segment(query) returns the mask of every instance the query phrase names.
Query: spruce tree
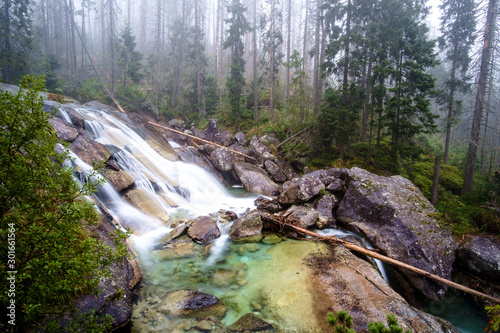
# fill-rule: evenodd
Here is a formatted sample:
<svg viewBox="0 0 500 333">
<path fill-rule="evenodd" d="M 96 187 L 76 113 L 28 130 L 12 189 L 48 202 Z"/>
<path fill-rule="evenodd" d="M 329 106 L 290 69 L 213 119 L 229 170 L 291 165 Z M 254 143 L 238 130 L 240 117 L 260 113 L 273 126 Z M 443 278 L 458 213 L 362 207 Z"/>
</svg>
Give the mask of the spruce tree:
<svg viewBox="0 0 500 333">
<path fill-rule="evenodd" d="M 225 22 L 229 24 L 228 32 L 228 36 L 224 43 L 224 49 L 230 49 L 231 55 L 230 77 L 228 79 L 226 84 L 229 94 L 229 99 L 232 115 L 236 117 L 240 122 L 241 112 L 241 97 L 245 83 L 245 80 L 243 75 L 245 70 L 244 49 L 242 38 L 246 32 L 250 30 L 250 27 L 244 15 L 246 8 L 241 4 L 239 0 L 233 0 L 231 4 L 228 7 L 229 18 Z"/>
<path fill-rule="evenodd" d="M 451 65 L 449 72 L 449 79 L 444 82 L 445 86 L 442 101 L 447 112 L 446 121 L 445 141 L 444 164 L 448 163 L 451 134 L 451 129 L 456 117 L 460 112 L 462 105 L 462 101 L 457 99 L 457 94 L 467 92 L 470 88 L 468 82 L 469 78 L 467 74 L 471 60 L 469 54 L 470 46 L 474 44 L 476 38 L 475 31 L 476 24 L 475 13 L 475 2 L 472 0 L 446 0 L 441 3 L 440 8 L 442 12 L 440 30 L 442 34 L 439 40 L 439 46 L 441 50 L 445 52 L 445 58 Z"/>
</svg>

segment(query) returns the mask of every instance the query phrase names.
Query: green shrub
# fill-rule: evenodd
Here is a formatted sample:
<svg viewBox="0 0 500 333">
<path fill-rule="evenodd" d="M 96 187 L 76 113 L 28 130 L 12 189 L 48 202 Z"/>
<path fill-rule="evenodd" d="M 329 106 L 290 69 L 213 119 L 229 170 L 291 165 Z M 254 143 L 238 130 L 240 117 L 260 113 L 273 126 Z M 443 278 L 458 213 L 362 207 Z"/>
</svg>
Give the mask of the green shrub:
<svg viewBox="0 0 500 333">
<path fill-rule="evenodd" d="M 21 80 L 19 93 L 0 92 L 0 257 L 6 259 L 0 262 L 0 272 L 10 272 L 9 276 L 15 278 L 15 295 L 3 291 L 0 296 L 0 312 L 7 313 L 7 308 L 14 301 L 16 311 L 15 316 L 16 327 L 21 331 L 40 324 L 49 316 L 57 318 L 73 308 L 71 301 L 80 296 L 95 293 L 100 278 L 107 274 L 106 267 L 117 260 L 121 260 L 126 252 L 123 244 L 115 251 L 92 236 L 92 227 L 99 223 L 99 217 L 93 204 L 83 198 L 96 190 L 97 182 L 91 181 L 81 186 L 75 183 L 72 176 L 73 170 L 64 166 L 63 162 L 69 158 L 68 153 L 57 154 L 55 147 L 60 144 L 48 120 L 52 115 L 42 111 L 43 101 L 38 93 L 43 87 L 41 80 L 27 77 Z M 12 290 L 10 281 L 3 277 L 0 281 L 0 291 Z M 6 327 L 8 316 L 2 316 L 0 326 Z M 122 239 L 119 234 L 115 239 Z"/>
</svg>

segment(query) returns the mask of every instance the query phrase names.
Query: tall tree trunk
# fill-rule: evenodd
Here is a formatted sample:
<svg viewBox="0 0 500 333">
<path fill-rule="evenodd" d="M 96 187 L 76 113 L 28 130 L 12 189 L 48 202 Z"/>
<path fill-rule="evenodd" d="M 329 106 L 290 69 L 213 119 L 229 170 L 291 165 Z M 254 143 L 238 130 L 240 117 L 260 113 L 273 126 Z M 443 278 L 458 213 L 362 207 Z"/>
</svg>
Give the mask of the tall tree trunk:
<svg viewBox="0 0 500 333">
<path fill-rule="evenodd" d="M 82 15 L 82 23 L 81 42 L 81 65 L 82 75 L 84 72 L 84 68 L 86 61 L 85 52 L 84 48 L 86 32 L 85 19 L 85 1 L 82 1 L 81 6 L 82 4 L 82 11 L 81 9 Z"/>
<path fill-rule="evenodd" d="M 342 97 L 344 100 L 344 107 L 347 107 L 347 103 L 349 82 L 348 81 L 350 48 L 351 18 L 351 0 L 348 0 L 347 8 L 346 27 L 346 41 L 344 47 L 344 53 L 343 76 L 343 85 L 342 83 L 343 93 Z M 348 135 L 343 130 L 339 130 L 339 139 L 337 143 L 338 148 L 339 152 L 339 157 L 342 162 L 345 156 L 346 147 L 346 143 L 345 138 Z M 339 117 L 339 123 L 342 124 L 346 121 L 344 112 L 342 112 Z"/>
<path fill-rule="evenodd" d="M 253 53 L 252 57 L 253 61 L 253 74 L 254 106 L 254 122 L 257 123 L 258 121 L 258 105 L 259 99 L 258 101 L 257 80 L 257 24 L 257 0 L 253 0 L 254 7 L 253 18 L 253 36 L 252 40 L 253 46 Z"/>
<path fill-rule="evenodd" d="M 146 0 L 141 0 L 141 16 L 140 23 L 141 29 L 140 31 L 141 35 L 140 42 L 141 50 L 144 54 L 146 50 L 147 29 L 147 19 L 148 5 L 148 1 Z"/>
<path fill-rule="evenodd" d="M 484 99 L 486 91 L 486 87 L 488 76 L 490 73 L 490 61 L 492 45 L 494 35 L 496 14 L 496 0 L 489 0 L 486 25 L 485 30 L 478 85 L 475 102 L 473 121 L 471 131 L 471 137 L 468 150 L 465 174 L 462 190 L 462 195 L 469 194 L 472 190 L 475 165 L 477 154 L 477 150 L 479 143 L 481 121 L 484 107 Z"/>
<path fill-rule="evenodd" d="M 309 9 L 309 0 L 306 0 L 306 5 L 305 3 L 306 8 L 304 25 L 303 46 L 303 67 L 302 69 L 304 73 L 307 73 L 307 64 L 308 66 L 307 59 L 307 54 L 308 56 L 307 50 L 308 46 L 307 42 L 308 38 L 307 37 L 307 33 Z M 301 100 L 300 117 L 300 123 L 303 123 L 306 118 L 306 105 L 305 101 Z M 305 87 L 307 83 L 303 81 L 303 86 Z"/>
<path fill-rule="evenodd" d="M 115 60 L 116 62 L 115 45 L 115 17 L 114 0 L 109 0 L 109 25 L 110 23 L 109 31 L 110 63 L 111 90 L 111 93 L 114 93 L 115 83 Z"/>
<path fill-rule="evenodd" d="M 455 103 L 454 99 L 455 93 L 455 86 L 456 85 L 452 84 L 450 91 L 450 94 L 448 102 L 448 107 L 447 105 L 448 110 L 446 122 L 445 145 L 444 157 L 443 160 L 444 164 L 448 164 L 449 156 L 449 150 L 451 138 L 451 132 L 453 116 L 454 107 Z M 450 74 L 450 79 L 453 83 L 456 79 L 456 70 L 457 64 L 455 58 L 452 62 L 452 66 Z"/>
<path fill-rule="evenodd" d="M 365 87 L 366 93 L 363 111 L 362 116 L 361 141 L 366 143 L 368 134 L 368 125 L 369 109 L 371 98 L 371 93 L 372 83 L 371 85 L 372 67 L 373 61 L 371 60 L 373 51 L 371 47 L 368 52 L 368 65 L 366 77 L 365 82 Z"/>
<path fill-rule="evenodd" d="M 286 116 L 288 120 L 289 114 L 289 101 L 288 103 L 290 92 L 290 61 L 291 39 L 291 14 L 292 16 L 291 7 L 291 0 L 288 0 L 288 6 L 287 29 L 287 38 L 286 61 L 287 64 L 286 69 L 285 88 L 283 94 L 283 105 L 286 105 Z"/>
<path fill-rule="evenodd" d="M 182 62 L 184 54 L 184 44 L 183 42 L 184 38 L 184 34 L 186 22 L 186 0 L 182 0 L 182 10 L 181 27 L 180 32 L 181 30 L 181 36 L 179 46 L 179 51 L 177 54 L 177 66 L 175 67 L 174 78 L 172 97 L 171 103 L 173 109 L 177 108 L 177 100 L 179 92 L 180 86 L 181 74 Z"/>
<path fill-rule="evenodd" d="M 313 95 L 312 102 L 313 116 L 316 117 L 319 112 L 318 108 L 319 104 L 318 96 L 319 86 L 319 80 L 320 70 L 319 66 L 320 48 L 320 18 L 321 4 L 321 0 L 317 0 L 316 13 L 315 41 L 314 52 L 313 85 Z"/>
<path fill-rule="evenodd" d="M 270 46 L 269 44 L 270 52 L 270 64 L 269 68 L 270 82 L 270 123 L 274 123 L 275 118 L 274 113 L 274 79 L 275 81 L 274 72 L 274 29 L 275 22 L 274 13 L 275 9 L 274 0 L 271 0 L 271 15 L 270 38 Z"/>
<path fill-rule="evenodd" d="M 196 0 L 194 1 L 195 21 L 195 44 L 196 51 L 195 49 L 196 55 L 196 76 L 197 94 L 198 114 L 198 118 L 201 119 L 205 118 L 206 113 L 204 105 L 201 82 L 201 53 L 200 46 L 201 42 L 200 35 L 200 30 L 201 30 L 198 6 L 198 1 Z"/>
</svg>

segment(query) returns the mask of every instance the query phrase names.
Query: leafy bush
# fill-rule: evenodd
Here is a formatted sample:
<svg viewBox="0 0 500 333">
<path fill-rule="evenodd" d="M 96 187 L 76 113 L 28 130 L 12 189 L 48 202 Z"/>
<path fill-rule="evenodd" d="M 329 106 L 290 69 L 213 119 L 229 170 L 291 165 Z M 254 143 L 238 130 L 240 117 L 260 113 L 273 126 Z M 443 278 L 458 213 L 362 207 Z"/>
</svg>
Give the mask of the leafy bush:
<svg viewBox="0 0 500 333">
<path fill-rule="evenodd" d="M 0 252 L 0 270 L 15 278 L 15 290 L 11 293 L 3 292 L 0 296 L 0 312 L 7 313 L 8 306 L 15 305 L 15 326 L 24 332 L 29 327 L 43 322 L 47 317 L 57 318 L 73 308 L 71 301 L 80 296 L 95 293 L 100 278 L 107 274 L 106 266 L 123 257 L 126 248 L 122 244 L 116 252 L 92 236 L 92 226 L 98 224 L 99 219 L 93 204 L 83 198 L 96 190 L 96 182 L 89 182 L 81 187 L 73 181 L 72 169 L 63 166 L 63 162 L 69 157 L 67 153 L 58 154 L 55 147 L 60 144 L 48 120 L 51 115 L 42 111 L 43 101 L 38 93 L 43 87 L 41 80 L 27 77 L 22 79 L 20 91 L 14 95 L 8 92 L 0 92 L 0 237 L 1 241 Z M 5 278 L 0 280 L 0 290 L 5 291 L 12 290 L 12 282 Z M 2 316 L 0 326 L 7 325 L 8 317 Z"/>
</svg>

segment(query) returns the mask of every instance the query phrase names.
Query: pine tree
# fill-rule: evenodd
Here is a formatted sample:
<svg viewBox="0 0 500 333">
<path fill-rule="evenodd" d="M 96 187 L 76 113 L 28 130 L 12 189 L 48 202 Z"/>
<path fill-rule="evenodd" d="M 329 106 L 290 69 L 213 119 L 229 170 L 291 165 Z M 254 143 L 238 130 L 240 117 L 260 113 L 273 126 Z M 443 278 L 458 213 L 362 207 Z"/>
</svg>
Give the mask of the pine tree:
<svg viewBox="0 0 500 333">
<path fill-rule="evenodd" d="M 246 32 L 250 30 L 250 27 L 244 15 L 246 8 L 241 4 L 239 0 L 233 0 L 232 3 L 228 8 L 228 12 L 231 17 L 225 21 L 229 24 L 228 37 L 224 43 L 224 49 L 229 48 L 231 53 L 231 63 L 230 76 L 226 84 L 229 94 L 230 105 L 232 113 L 239 121 L 241 114 L 241 97 L 245 83 L 244 74 L 245 67 L 244 54 L 244 46 L 242 38 Z"/>
<path fill-rule="evenodd" d="M 467 74 L 471 60 L 469 53 L 470 46 L 474 44 L 476 23 L 475 14 L 475 4 L 473 0 L 446 0 L 441 3 L 440 8 L 442 12 L 440 30 L 442 35 L 439 41 L 439 46 L 441 50 L 445 52 L 445 58 L 451 65 L 449 73 L 449 79 L 445 81 L 445 89 L 443 99 L 447 112 L 446 123 L 444 163 L 448 163 L 451 134 L 451 129 L 455 118 L 460 112 L 462 105 L 462 101 L 456 99 L 458 93 L 462 93 L 470 90 Z"/>
<path fill-rule="evenodd" d="M 135 50 L 136 46 L 135 37 L 132 33 L 130 26 L 126 25 L 122 30 L 120 36 L 118 47 L 119 59 L 118 63 L 122 69 L 122 86 L 125 87 L 126 82 L 130 79 L 135 83 L 139 83 L 142 78 L 141 68 L 142 66 L 140 62 L 142 59 L 142 54 Z"/>
</svg>

